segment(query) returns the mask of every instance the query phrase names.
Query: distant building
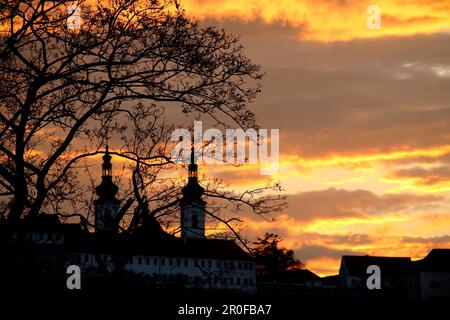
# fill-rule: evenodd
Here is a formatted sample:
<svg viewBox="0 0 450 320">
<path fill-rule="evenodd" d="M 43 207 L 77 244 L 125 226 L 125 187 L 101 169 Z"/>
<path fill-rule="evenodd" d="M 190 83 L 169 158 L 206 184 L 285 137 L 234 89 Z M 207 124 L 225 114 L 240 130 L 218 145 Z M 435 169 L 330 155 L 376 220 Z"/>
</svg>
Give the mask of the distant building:
<svg viewBox="0 0 450 320">
<path fill-rule="evenodd" d="M 112 169 L 111 156 L 106 145 L 106 152 L 103 157 L 102 172 L 102 180 L 100 185 L 96 187 L 96 192 L 98 196 L 98 199 L 94 200 L 95 212 L 95 232 L 107 232 L 114 233 L 118 232 L 119 223 L 122 217 L 119 214 L 120 201 L 116 197 L 119 188 L 112 182 Z"/>
<path fill-rule="evenodd" d="M 317 288 L 321 287 L 322 282 L 320 277 L 307 269 L 297 269 L 281 272 L 273 276 L 259 277 L 258 280 L 258 292 L 264 294 L 287 295 L 312 295 L 318 292 Z"/>
<path fill-rule="evenodd" d="M 123 236 L 117 230 L 122 217 L 119 208 L 119 201 L 116 197 L 118 187 L 112 182 L 112 169 L 110 152 L 106 148 L 102 168 L 102 182 L 96 189 L 99 198 L 95 200 L 95 232 L 83 231 L 79 224 L 62 224 L 56 216 L 43 214 L 33 219 L 25 219 L 14 225 L 0 225 L 0 235 L 8 234 L 12 236 L 12 245 L 19 240 L 31 249 L 31 259 L 42 264 L 47 262 L 46 270 L 50 276 L 65 277 L 66 267 L 71 264 L 80 265 L 84 279 L 94 280 L 101 275 L 101 270 L 111 272 L 118 268 L 127 273 L 131 273 L 155 287 L 173 287 L 236 290 L 249 293 L 256 292 L 256 272 L 255 263 L 249 254 L 236 244 L 234 240 L 210 239 L 205 237 L 205 202 L 202 198 L 204 190 L 198 182 L 197 167 L 193 160 L 189 166 L 189 176 L 187 185 L 182 190 L 183 196 L 180 203 L 181 211 L 181 237 L 176 237 L 165 232 L 154 217 L 148 215 L 135 233 Z"/>
<path fill-rule="evenodd" d="M 197 173 L 197 165 L 194 158 L 194 151 L 192 148 L 191 153 L 191 162 L 189 166 L 189 170 L 188 183 L 182 190 L 183 197 L 181 201 L 181 238 L 205 238 L 205 208 L 206 202 L 201 198 L 204 193 L 204 188 L 199 185 Z"/>
<path fill-rule="evenodd" d="M 381 271 L 381 288 L 380 292 L 414 300 L 450 299 L 450 249 L 434 249 L 424 258 L 417 261 L 413 261 L 407 257 L 387 257 L 365 256 L 343 256 L 341 260 L 341 264 L 339 272 L 339 282 L 342 289 L 348 294 L 355 293 L 359 295 L 369 292 L 366 283 L 368 277 L 367 268 L 371 265 L 377 265 Z"/>
<path fill-rule="evenodd" d="M 406 284 L 408 297 L 417 300 L 444 299 L 450 299 L 450 249 L 433 249 L 424 259 L 413 262 L 414 272 L 409 275 L 404 277 Z"/>
<path fill-rule="evenodd" d="M 381 287 L 385 289 L 392 289 L 397 288 L 400 277 L 412 271 L 412 263 L 410 258 L 404 257 L 388 257 L 366 256 L 353 256 L 346 255 L 342 256 L 339 274 L 340 282 L 343 288 L 348 289 L 362 288 L 367 289 L 366 282 L 369 275 L 367 272 L 367 268 L 371 265 L 376 265 L 380 267 L 382 276 L 381 279 Z"/>
</svg>

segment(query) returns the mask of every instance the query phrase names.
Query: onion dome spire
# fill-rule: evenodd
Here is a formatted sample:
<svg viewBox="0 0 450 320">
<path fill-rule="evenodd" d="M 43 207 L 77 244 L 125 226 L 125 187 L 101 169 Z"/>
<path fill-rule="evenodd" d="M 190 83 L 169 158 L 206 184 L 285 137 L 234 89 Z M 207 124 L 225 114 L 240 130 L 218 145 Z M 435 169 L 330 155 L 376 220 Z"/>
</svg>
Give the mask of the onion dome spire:
<svg viewBox="0 0 450 320">
<path fill-rule="evenodd" d="M 183 196 L 183 201 L 190 200 L 199 200 L 203 194 L 205 190 L 198 182 L 198 167 L 195 160 L 195 153 L 194 146 L 192 146 L 191 151 L 191 161 L 188 167 L 188 182 L 182 190 Z"/>
</svg>

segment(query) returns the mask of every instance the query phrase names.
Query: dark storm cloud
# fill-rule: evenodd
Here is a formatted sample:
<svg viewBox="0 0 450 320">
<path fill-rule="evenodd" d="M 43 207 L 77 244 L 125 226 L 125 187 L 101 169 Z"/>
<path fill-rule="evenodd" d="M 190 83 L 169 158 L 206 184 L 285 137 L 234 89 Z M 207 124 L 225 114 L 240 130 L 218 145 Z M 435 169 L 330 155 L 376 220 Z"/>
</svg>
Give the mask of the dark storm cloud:
<svg viewBox="0 0 450 320">
<path fill-rule="evenodd" d="M 389 172 L 388 177 L 392 179 L 415 179 L 415 184 L 420 185 L 430 186 L 438 184 L 446 183 L 450 182 L 450 165 L 443 165 L 427 169 L 420 167 L 416 167 L 405 169 L 401 169 L 393 170 Z"/>
<path fill-rule="evenodd" d="M 373 215 L 379 215 L 404 212 L 431 206 L 436 205 L 442 201 L 443 197 L 434 195 L 392 194 L 377 195 L 367 190 L 348 190 L 331 188 L 326 190 L 303 192 L 288 196 L 289 206 L 287 213 L 292 217 L 299 220 L 306 221 L 320 219 L 330 219 L 354 217 L 364 218 Z"/>
<path fill-rule="evenodd" d="M 338 153 L 362 153 L 370 151 L 388 151 L 402 149 L 406 146 L 412 149 L 450 144 L 450 64 L 450 34 L 441 34 L 383 38 L 325 43 L 298 40 L 298 29 L 289 25 L 269 24 L 258 21 L 245 23 L 232 20 L 224 20 L 219 23 L 212 20 L 205 20 L 205 25 L 216 24 L 224 27 L 228 32 L 240 35 L 246 53 L 253 62 L 261 64 L 266 73 L 263 79 L 263 88 L 256 101 L 248 107 L 255 112 L 259 123 L 264 128 L 279 128 L 281 137 L 281 152 L 298 154 L 308 158 Z"/>
<path fill-rule="evenodd" d="M 425 244 L 430 245 L 433 247 L 438 247 L 441 245 L 445 244 L 450 243 L 450 236 L 438 236 L 436 237 L 404 237 L 402 240 L 403 243 L 408 244 L 418 244 L 422 245 Z"/>
<path fill-rule="evenodd" d="M 243 24 L 227 21 L 223 26 L 242 35 L 242 41 L 249 56 L 256 62 L 262 64 L 266 72 L 262 92 L 252 107 L 263 127 L 279 128 L 283 137 L 281 150 L 301 153 L 307 157 L 338 152 L 355 152 L 371 150 L 392 150 L 405 146 L 420 148 L 450 143 L 450 89 L 450 72 L 446 72 L 450 65 L 450 34 L 439 34 L 424 36 L 397 37 L 327 43 L 293 40 L 295 33 L 289 26 L 266 25 L 258 22 Z"/>
</svg>

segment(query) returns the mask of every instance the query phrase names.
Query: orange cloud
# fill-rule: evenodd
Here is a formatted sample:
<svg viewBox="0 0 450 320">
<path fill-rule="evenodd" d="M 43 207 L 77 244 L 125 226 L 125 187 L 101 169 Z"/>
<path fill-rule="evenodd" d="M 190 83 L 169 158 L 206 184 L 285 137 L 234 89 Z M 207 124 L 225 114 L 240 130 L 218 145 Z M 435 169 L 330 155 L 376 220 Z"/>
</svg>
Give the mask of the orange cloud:
<svg viewBox="0 0 450 320">
<path fill-rule="evenodd" d="M 356 255 L 405 256 L 414 259 L 421 259 L 433 248 L 443 248 L 450 247 L 450 236 L 445 236 L 449 231 L 449 218 L 447 213 L 433 213 L 434 202 L 445 199 L 434 196 L 405 194 L 376 196 L 368 192 L 344 192 L 336 190 L 331 193 L 338 195 L 341 200 L 335 199 L 329 205 L 330 197 L 326 190 L 316 195 L 312 192 L 306 192 L 307 197 L 300 198 L 299 204 L 294 206 L 291 211 L 278 215 L 273 221 L 259 220 L 253 217 L 245 218 L 246 231 L 250 238 L 255 238 L 267 232 L 277 233 L 284 238 L 282 246 L 293 249 L 297 257 L 311 270 L 322 276 L 336 274 L 339 269 L 340 257 L 345 254 Z M 303 210 L 309 211 L 313 209 L 325 216 L 318 215 L 316 219 L 310 220 L 299 219 L 294 212 Z M 326 214 L 334 206 L 345 214 Z M 308 202 L 317 202 L 317 208 L 312 207 Z M 412 205 L 415 209 L 407 208 Z M 315 196 L 309 200 L 311 194 Z M 373 212 L 372 208 L 378 208 Z"/>
<path fill-rule="evenodd" d="M 302 155 L 300 151 L 292 150 L 287 153 L 281 153 L 279 171 L 272 176 L 261 175 L 259 164 L 247 164 L 237 167 L 226 165 L 206 165 L 201 168 L 208 176 L 221 178 L 232 187 L 241 189 L 257 187 L 263 185 L 269 181 L 280 181 L 285 188 L 291 193 L 308 190 L 326 189 L 330 186 L 358 189 L 365 189 L 375 192 L 400 192 L 404 191 L 415 192 L 438 193 L 450 190 L 450 184 L 446 173 L 441 169 L 426 168 L 446 160 L 450 152 L 450 145 L 443 145 L 439 146 L 420 148 L 399 147 L 395 150 L 388 151 L 380 150 L 353 152 L 335 152 L 327 154 L 312 156 Z M 396 167 L 414 164 L 418 169 L 402 171 Z"/>
<path fill-rule="evenodd" d="M 387 181 L 393 181 L 407 184 L 408 186 L 412 186 L 412 188 L 421 191 L 431 191 L 440 192 L 450 190 L 450 166 L 446 165 L 436 166 L 429 168 L 419 167 L 415 167 L 404 169 L 391 170 L 388 174 L 386 178 Z"/>
<path fill-rule="evenodd" d="M 445 145 L 436 147 L 417 149 L 411 149 L 407 148 L 388 152 L 376 152 L 378 151 L 352 154 L 338 154 L 314 158 L 305 158 L 294 155 L 287 155 L 282 157 L 282 163 L 291 163 L 310 168 L 343 166 L 348 167 L 354 166 L 358 167 L 366 163 L 383 162 L 410 159 L 414 159 L 419 157 L 430 158 L 438 158 L 450 153 L 450 145 Z"/>
<path fill-rule="evenodd" d="M 224 164 L 210 165 L 202 165 L 201 168 L 207 175 L 224 179 L 224 181 L 232 185 L 241 187 L 261 185 L 270 180 L 279 180 L 288 179 L 294 177 L 313 177 L 316 169 L 335 169 L 340 168 L 353 171 L 356 170 L 370 174 L 377 174 L 380 168 L 372 169 L 376 165 L 393 162 L 407 163 L 416 161 L 437 160 L 450 154 L 450 145 L 443 145 L 429 148 L 401 148 L 391 151 L 383 151 L 379 150 L 354 153 L 347 153 L 347 152 L 327 154 L 313 157 L 295 154 L 295 150 L 280 155 L 280 159 L 279 170 L 273 176 L 261 175 L 261 164 L 244 164 L 240 166 L 233 166 Z M 341 178 L 343 177 L 331 178 L 325 182 L 328 185 L 341 185 L 345 182 L 362 182 L 367 179 L 367 176 L 353 176 Z M 386 178 L 394 179 L 393 175 Z"/>
<path fill-rule="evenodd" d="M 374 2 L 357 0 L 343 1 L 323 1 L 309 0 L 305 1 L 287 0 L 276 1 L 266 0 L 251 0 L 247 1 L 229 0 L 185 0 L 183 5 L 189 15 L 203 19 L 209 18 L 218 19 L 237 19 L 248 22 L 258 20 L 270 24 L 275 23 L 285 25 L 291 25 L 297 28 L 300 36 L 304 39 L 311 40 L 325 41 L 348 40 L 356 38 L 370 38 L 382 36 L 401 36 L 422 33 L 430 33 L 448 30 L 450 26 L 450 4 L 447 0 L 423 1 L 380 0 L 375 3 L 381 8 L 381 30 L 369 30 L 365 24 L 368 18 L 367 9 Z"/>
</svg>

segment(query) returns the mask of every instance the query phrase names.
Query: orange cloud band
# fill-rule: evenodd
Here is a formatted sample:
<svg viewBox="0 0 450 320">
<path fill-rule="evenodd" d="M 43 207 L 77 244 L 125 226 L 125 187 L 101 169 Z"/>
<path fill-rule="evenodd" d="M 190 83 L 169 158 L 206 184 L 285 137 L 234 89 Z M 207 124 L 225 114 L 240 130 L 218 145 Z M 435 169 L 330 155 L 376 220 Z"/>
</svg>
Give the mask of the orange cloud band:
<svg viewBox="0 0 450 320">
<path fill-rule="evenodd" d="M 273 1 L 269 0 L 249 0 L 245 1 L 233 0 L 185 0 L 182 4 L 188 14 L 201 19 L 209 18 L 216 19 L 236 19 L 246 22 L 258 20 L 267 23 L 275 23 L 294 26 L 299 30 L 299 34 L 303 39 L 323 41 L 349 40 L 356 38 L 369 38 L 381 36 L 401 36 L 422 33 L 432 33 L 450 29 L 450 2 L 445 0 L 428 1 L 424 0 L 406 2 L 399 0 L 381 0 L 375 2 L 381 11 L 381 28 L 377 30 L 369 30 L 366 23 L 369 16 L 367 9 L 374 1 L 351 0 L 343 2 L 339 1 L 309 0 L 302 1 L 292 0 Z"/>
</svg>

